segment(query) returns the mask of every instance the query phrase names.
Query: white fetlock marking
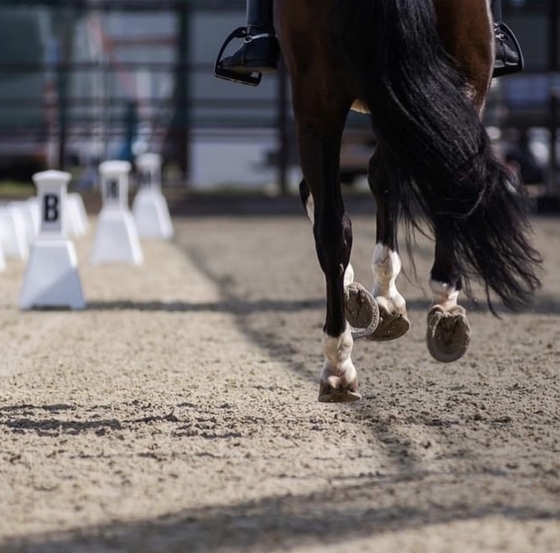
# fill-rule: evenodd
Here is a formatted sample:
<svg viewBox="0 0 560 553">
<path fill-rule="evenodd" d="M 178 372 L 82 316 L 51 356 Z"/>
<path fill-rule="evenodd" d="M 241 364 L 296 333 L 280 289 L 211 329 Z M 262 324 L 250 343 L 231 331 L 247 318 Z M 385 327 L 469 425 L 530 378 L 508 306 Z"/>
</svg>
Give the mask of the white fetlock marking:
<svg viewBox="0 0 560 553">
<path fill-rule="evenodd" d="M 345 289 L 347 287 L 354 282 L 354 276 L 355 276 L 353 268 L 351 264 L 349 263 L 345 271 L 344 278 L 344 285 Z"/>
<path fill-rule="evenodd" d="M 372 266 L 374 278 L 373 296 L 377 298 L 380 296 L 391 300 L 396 306 L 400 307 L 405 305 L 405 301 L 402 295 L 398 291 L 396 285 L 396 280 L 402 268 L 402 263 L 398 253 L 381 244 L 376 244 L 373 254 Z"/>
<path fill-rule="evenodd" d="M 343 333 L 337 337 L 332 337 L 324 334 L 324 345 L 325 361 L 321 375 L 322 380 L 328 379 L 331 376 L 340 376 L 344 375 L 347 382 L 352 382 L 356 375 L 356 371 L 352 361 L 351 356 L 353 345 L 353 339 L 348 323 Z"/>
<path fill-rule="evenodd" d="M 430 280 L 429 284 L 434 296 L 434 305 L 441 306 L 444 310 L 448 310 L 456 306 L 459 294 L 459 292 L 453 285 L 434 280 Z"/>
</svg>

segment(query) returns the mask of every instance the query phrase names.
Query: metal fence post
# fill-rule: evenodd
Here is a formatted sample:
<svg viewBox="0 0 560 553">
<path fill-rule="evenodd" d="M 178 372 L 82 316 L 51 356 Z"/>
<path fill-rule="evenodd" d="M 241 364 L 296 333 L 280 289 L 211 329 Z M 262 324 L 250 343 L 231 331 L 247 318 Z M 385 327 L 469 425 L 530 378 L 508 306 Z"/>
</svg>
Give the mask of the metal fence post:
<svg viewBox="0 0 560 553">
<path fill-rule="evenodd" d="M 190 35 L 189 31 L 190 21 L 190 7 L 185 1 L 178 4 L 179 28 L 177 50 L 176 80 L 177 94 L 177 122 L 178 160 L 183 180 L 187 182 L 189 174 L 190 163 L 189 156 L 189 133 L 190 118 L 189 69 L 188 65 L 189 57 L 189 45 Z"/>
<path fill-rule="evenodd" d="M 68 100 L 69 78 L 69 70 L 72 59 L 74 28 L 76 18 L 72 8 L 65 7 L 60 18 L 59 38 L 60 44 L 57 72 L 58 118 L 59 133 L 58 150 L 58 169 L 64 170 L 66 162 L 66 149 L 68 134 Z"/>
</svg>

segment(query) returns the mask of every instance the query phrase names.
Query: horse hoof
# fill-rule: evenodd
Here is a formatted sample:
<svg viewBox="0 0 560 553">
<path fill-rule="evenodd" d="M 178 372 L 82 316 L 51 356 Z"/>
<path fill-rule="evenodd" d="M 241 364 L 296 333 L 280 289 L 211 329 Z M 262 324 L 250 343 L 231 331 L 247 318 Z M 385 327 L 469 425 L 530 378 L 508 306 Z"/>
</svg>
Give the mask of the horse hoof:
<svg viewBox="0 0 560 553">
<path fill-rule="evenodd" d="M 447 311 L 438 306 L 433 306 L 429 312 L 427 318 L 427 333 L 426 337 L 428 349 L 433 358 L 441 362 L 448 363 L 453 362 L 461 358 L 466 352 L 470 344 L 471 330 L 466 315 L 466 310 L 460 306 L 456 306 Z"/>
<path fill-rule="evenodd" d="M 326 379 L 321 380 L 318 401 L 325 403 L 341 403 L 352 402 L 360 400 L 362 396 L 357 390 L 358 388 L 358 381 L 355 376 L 353 382 L 348 382 L 345 380 L 345 376 L 331 376 Z"/>
<path fill-rule="evenodd" d="M 362 397 L 360 393 L 347 389 L 335 389 L 324 387 L 326 388 L 321 387 L 318 399 L 319 402 L 328 403 L 345 403 L 358 401 Z"/>
<path fill-rule="evenodd" d="M 351 328 L 352 338 L 357 339 L 369 336 L 374 333 L 379 323 L 379 309 L 377 303 L 369 291 L 366 290 L 361 284 L 354 282 L 345 288 L 345 316 L 347 321 Z"/>
<path fill-rule="evenodd" d="M 398 339 L 407 333 L 411 326 L 410 321 L 407 316 L 405 308 L 399 309 L 395 308 L 391 310 L 389 305 L 385 305 L 380 297 L 377 302 L 378 304 L 380 321 L 374 333 L 368 337 L 369 340 L 376 341 L 386 341 Z"/>
</svg>

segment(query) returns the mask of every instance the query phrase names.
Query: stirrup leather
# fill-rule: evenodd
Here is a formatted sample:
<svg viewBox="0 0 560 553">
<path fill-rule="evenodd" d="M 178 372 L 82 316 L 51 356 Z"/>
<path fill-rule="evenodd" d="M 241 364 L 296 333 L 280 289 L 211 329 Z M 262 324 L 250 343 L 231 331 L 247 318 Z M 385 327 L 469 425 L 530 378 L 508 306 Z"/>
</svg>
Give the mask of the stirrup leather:
<svg viewBox="0 0 560 553">
<path fill-rule="evenodd" d="M 501 41 L 510 42 L 519 56 L 519 60 L 517 64 L 513 65 L 508 65 L 497 70 L 498 76 L 519 72 L 523 71 L 525 65 L 523 53 L 519 41 L 509 26 L 503 22 L 498 22 L 495 27 L 496 31 L 496 38 Z"/>
<path fill-rule="evenodd" d="M 217 56 L 214 68 L 214 75 L 219 78 L 251 86 L 258 86 L 262 78 L 262 73 L 254 70 L 252 73 L 244 74 L 237 73 L 220 66 L 223 58 L 223 54 L 228 45 L 235 39 L 242 38 L 246 41 L 250 40 L 246 27 L 240 27 L 233 31 L 225 40 Z"/>
</svg>

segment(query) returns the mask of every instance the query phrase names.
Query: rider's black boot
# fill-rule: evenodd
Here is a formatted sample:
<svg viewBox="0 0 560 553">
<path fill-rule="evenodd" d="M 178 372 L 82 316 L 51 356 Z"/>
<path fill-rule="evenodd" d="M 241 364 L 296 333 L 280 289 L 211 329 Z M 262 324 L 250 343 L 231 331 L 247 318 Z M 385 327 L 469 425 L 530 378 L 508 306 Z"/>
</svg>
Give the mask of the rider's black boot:
<svg viewBox="0 0 560 553">
<path fill-rule="evenodd" d="M 247 84 L 259 84 L 254 82 L 256 73 L 259 82 L 262 74 L 276 71 L 279 58 L 279 46 L 273 26 L 273 0 L 247 0 L 247 27 L 238 29 L 228 37 L 221 50 L 216 63 L 215 72 L 217 76 Z M 233 38 L 244 38 L 242 46 L 232 55 L 223 59 L 220 58 L 225 48 Z"/>
<path fill-rule="evenodd" d="M 519 44 L 513 32 L 502 20 L 501 0 L 492 0 L 491 7 L 494 20 L 495 46 L 495 57 L 493 77 L 497 77 L 522 71 L 524 66 L 524 62 L 522 52 Z"/>
</svg>

